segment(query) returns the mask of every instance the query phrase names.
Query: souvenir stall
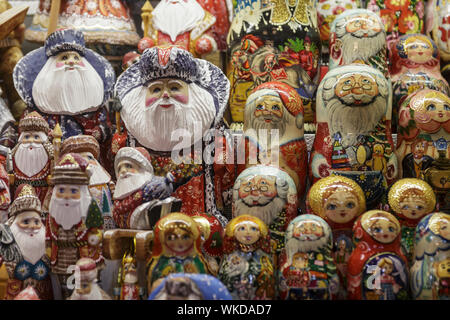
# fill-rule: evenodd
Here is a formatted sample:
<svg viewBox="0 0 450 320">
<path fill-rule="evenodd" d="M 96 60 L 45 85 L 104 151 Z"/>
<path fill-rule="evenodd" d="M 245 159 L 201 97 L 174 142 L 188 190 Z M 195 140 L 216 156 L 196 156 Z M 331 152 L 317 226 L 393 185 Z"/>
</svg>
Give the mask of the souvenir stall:
<svg viewBox="0 0 450 320">
<path fill-rule="evenodd" d="M 450 300 L 450 43 L 450 3 L 440 0 L 417 1 L 299 0 L 38 0 L 16 1 L 0 0 L 0 299 L 14 300 Z"/>
</svg>

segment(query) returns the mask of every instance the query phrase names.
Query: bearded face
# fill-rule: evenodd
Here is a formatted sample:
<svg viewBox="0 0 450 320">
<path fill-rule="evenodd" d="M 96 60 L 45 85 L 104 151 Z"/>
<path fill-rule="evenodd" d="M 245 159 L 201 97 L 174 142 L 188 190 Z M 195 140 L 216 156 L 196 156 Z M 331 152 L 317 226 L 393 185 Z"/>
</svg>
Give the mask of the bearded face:
<svg viewBox="0 0 450 320">
<path fill-rule="evenodd" d="M 25 260 L 33 264 L 37 263 L 45 254 L 45 227 L 42 222 L 40 215 L 34 211 L 26 211 L 19 214 L 14 220 L 10 228 L 16 242 Z"/>
<path fill-rule="evenodd" d="M 35 103 L 42 112 L 50 114 L 64 114 L 71 115 L 94 111 L 102 104 L 104 95 L 104 86 L 103 81 L 98 73 L 86 59 L 74 51 L 62 52 L 55 56 L 50 57 L 36 78 L 33 85 L 32 94 Z"/>
<path fill-rule="evenodd" d="M 441 126 L 447 133 L 450 133 L 450 99 L 442 93 L 438 92 L 431 92 L 422 99 L 418 101 L 411 102 L 411 104 L 419 104 L 419 106 L 415 111 L 414 115 L 414 119 L 418 128 L 426 132 L 431 133 L 435 133 L 440 130 Z"/>
<path fill-rule="evenodd" d="M 93 155 L 92 153 L 88 152 L 83 152 L 79 154 L 84 158 L 84 159 L 88 161 L 89 165 L 88 164 L 88 169 L 91 173 L 89 181 L 89 185 L 92 186 L 101 185 L 109 183 L 111 180 L 111 178 L 108 172 L 102 167 L 98 161 Z"/>
<path fill-rule="evenodd" d="M 233 216 L 239 216 L 245 214 L 251 215 L 260 218 L 266 225 L 270 225 L 273 221 L 282 211 L 286 205 L 289 186 L 285 180 L 279 179 L 273 176 L 250 176 L 242 179 L 236 182 L 233 192 L 234 204 L 234 209 Z"/>
<path fill-rule="evenodd" d="M 371 57 L 377 54 L 386 44 L 386 36 L 383 31 L 384 27 L 380 23 L 378 19 L 374 16 L 366 14 L 359 14 L 341 20 L 336 23 L 336 35 L 341 47 L 343 60 L 345 65 L 349 64 L 358 60 L 366 61 Z"/>
<path fill-rule="evenodd" d="M 58 225 L 62 226 L 64 230 L 69 230 L 87 216 L 87 212 L 91 201 L 91 196 L 87 185 L 55 185 L 50 202 L 49 208 L 50 214 L 55 220 Z"/>
<path fill-rule="evenodd" d="M 386 81 L 368 73 L 354 74 L 337 77 L 332 77 L 324 81 L 323 92 L 323 98 L 326 111 L 327 109 L 328 126 L 332 137 L 339 132 L 343 140 L 344 147 L 355 145 L 359 135 L 365 135 L 373 131 L 380 120 L 385 116 L 387 108 L 387 100 L 388 90 Z"/>
<path fill-rule="evenodd" d="M 47 164 L 49 160 L 48 153 L 44 145 L 48 139 L 47 135 L 44 132 L 33 131 L 29 132 L 23 132 L 19 138 L 19 143 L 13 155 L 13 159 L 15 164 L 20 171 L 29 177 L 33 176 L 40 172 Z"/>
<path fill-rule="evenodd" d="M 180 142 L 172 138 L 173 133 L 175 135 L 178 129 L 183 129 L 192 134 L 191 144 L 195 142 L 195 138 L 201 138 L 206 131 L 211 127 L 216 113 L 212 95 L 204 89 L 198 86 L 194 83 L 188 84 L 184 81 L 173 79 L 161 79 L 152 82 L 147 86 L 138 87 L 132 90 L 126 95 L 122 101 L 123 107 L 121 114 L 127 128 L 131 133 L 142 145 L 153 150 L 162 151 L 172 151 Z M 198 137 L 192 133 L 200 132 L 202 136 Z"/>
<path fill-rule="evenodd" d="M 141 189 L 146 183 L 152 179 L 153 175 L 149 172 L 143 169 L 136 163 L 132 161 L 127 160 L 123 160 L 118 163 L 116 174 L 117 181 L 113 197 L 115 199 L 122 199 L 133 193 L 137 190 Z"/>
<path fill-rule="evenodd" d="M 175 42 L 177 36 L 191 30 L 201 22 L 205 16 L 205 12 L 199 3 L 195 0 L 162 0 L 154 9 L 152 13 L 153 21 L 153 27 L 158 30 L 169 35 L 172 42 Z"/>
</svg>

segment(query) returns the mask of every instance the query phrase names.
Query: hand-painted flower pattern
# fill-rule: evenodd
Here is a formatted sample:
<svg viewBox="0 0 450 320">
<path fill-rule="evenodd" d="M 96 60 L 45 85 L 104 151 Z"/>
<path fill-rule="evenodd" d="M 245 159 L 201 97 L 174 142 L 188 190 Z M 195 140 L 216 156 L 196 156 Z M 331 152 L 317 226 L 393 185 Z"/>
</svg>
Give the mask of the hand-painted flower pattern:
<svg viewBox="0 0 450 320">
<path fill-rule="evenodd" d="M 422 28 L 423 22 L 420 21 L 417 15 L 409 11 L 407 12 L 403 12 L 400 17 L 398 21 L 398 28 L 399 32 L 404 34 L 409 33 L 416 33 L 420 32 Z"/>
<path fill-rule="evenodd" d="M 386 8 L 392 9 L 394 11 L 402 11 L 408 8 L 410 4 L 410 0 L 386 0 L 385 3 Z"/>
<path fill-rule="evenodd" d="M 388 32 L 392 32 L 397 23 L 397 17 L 394 11 L 393 11 L 389 9 L 383 9 L 381 10 L 380 11 L 380 16 L 382 21 L 385 26 L 385 31 Z"/>
</svg>

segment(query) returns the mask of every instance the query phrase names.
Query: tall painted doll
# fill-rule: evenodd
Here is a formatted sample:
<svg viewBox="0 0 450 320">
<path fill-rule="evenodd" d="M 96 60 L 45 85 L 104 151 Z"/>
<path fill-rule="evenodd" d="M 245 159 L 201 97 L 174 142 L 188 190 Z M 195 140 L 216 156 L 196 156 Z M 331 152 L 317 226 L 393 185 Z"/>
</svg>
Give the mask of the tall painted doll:
<svg viewBox="0 0 450 320">
<path fill-rule="evenodd" d="M 353 228 L 354 238 L 356 246 L 351 255 L 348 262 L 348 280 L 347 284 L 348 298 L 352 300 L 404 300 L 408 299 L 408 267 L 407 260 L 401 249 L 401 226 L 398 220 L 391 214 L 387 212 L 379 210 L 372 210 L 363 214 L 355 223 Z"/>
<path fill-rule="evenodd" d="M 261 219 L 247 215 L 242 215 L 231 220 L 227 225 L 225 230 L 224 249 L 224 257 L 219 269 L 218 278 L 225 284 L 234 300 L 270 300 L 275 298 L 276 294 L 275 271 L 273 256 L 273 251 L 267 227 Z"/>
</svg>

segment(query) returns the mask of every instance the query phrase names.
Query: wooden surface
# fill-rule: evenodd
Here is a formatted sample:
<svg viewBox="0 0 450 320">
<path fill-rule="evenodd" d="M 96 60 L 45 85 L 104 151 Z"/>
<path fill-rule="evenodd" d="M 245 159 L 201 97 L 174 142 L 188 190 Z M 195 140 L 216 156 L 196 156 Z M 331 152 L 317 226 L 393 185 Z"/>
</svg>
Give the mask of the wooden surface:
<svg viewBox="0 0 450 320">
<path fill-rule="evenodd" d="M 103 242 L 103 256 L 107 259 L 113 260 L 122 259 L 125 252 L 130 247 L 132 243 L 134 238 L 142 230 L 126 229 L 116 229 L 112 230 L 109 230 L 104 233 Z"/>
<path fill-rule="evenodd" d="M 19 7 L 14 7 L 0 14 L 0 40 L 4 39 L 8 35 L 18 26 L 24 22 L 29 6 L 21 6 Z"/>
<path fill-rule="evenodd" d="M 151 243 L 153 239 L 153 231 L 140 231 L 136 236 L 136 258 L 139 260 L 146 261 L 149 256 L 150 256 L 151 252 Z"/>
</svg>

